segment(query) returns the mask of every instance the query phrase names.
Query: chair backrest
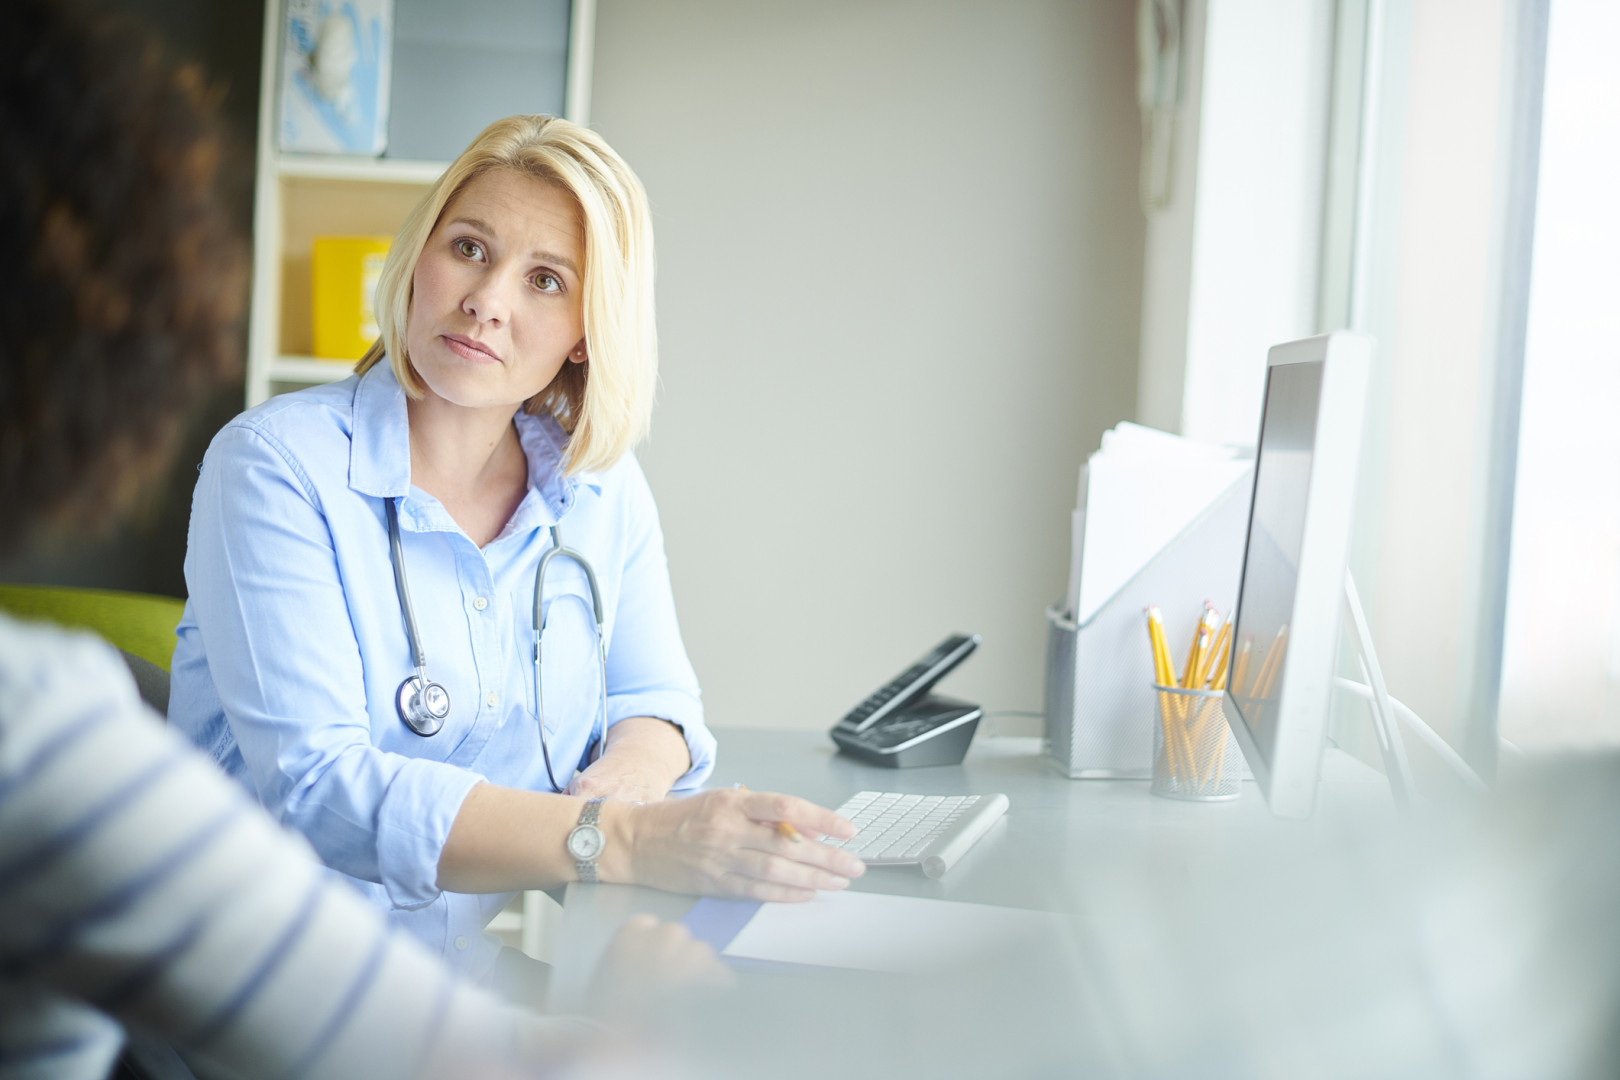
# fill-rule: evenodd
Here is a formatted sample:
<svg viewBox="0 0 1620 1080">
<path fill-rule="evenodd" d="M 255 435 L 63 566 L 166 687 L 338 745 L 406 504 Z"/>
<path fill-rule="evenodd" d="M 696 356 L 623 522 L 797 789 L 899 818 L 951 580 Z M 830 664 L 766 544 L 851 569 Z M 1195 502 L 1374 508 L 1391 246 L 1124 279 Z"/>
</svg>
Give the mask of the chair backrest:
<svg viewBox="0 0 1620 1080">
<path fill-rule="evenodd" d="M 175 629 L 183 612 L 184 602 L 175 598 L 131 592 L 68 587 L 0 584 L 0 609 L 18 617 L 49 620 L 63 626 L 88 629 L 119 649 L 142 697 L 158 714 L 166 716 L 169 696 L 169 670 L 176 642 Z"/>
<path fill-rule="evenodd" d="M 168 672 L 176 644 L 175 630 L 184 610 L 184 601 L 175 598 L 123 591 L 50 586 L 0 584 L 0 609 L 19 617 L 45 619 L 64 626 L 89 629 L 118 648 L 164 671 Z"/>
<path fill-rule="evenodd" d="M 161 716 L 166 719 L 170 692 L 170 672 L 134 654 L 119 649 L 121 656 L 134 679 L 141 698 Z"/>
</svg>

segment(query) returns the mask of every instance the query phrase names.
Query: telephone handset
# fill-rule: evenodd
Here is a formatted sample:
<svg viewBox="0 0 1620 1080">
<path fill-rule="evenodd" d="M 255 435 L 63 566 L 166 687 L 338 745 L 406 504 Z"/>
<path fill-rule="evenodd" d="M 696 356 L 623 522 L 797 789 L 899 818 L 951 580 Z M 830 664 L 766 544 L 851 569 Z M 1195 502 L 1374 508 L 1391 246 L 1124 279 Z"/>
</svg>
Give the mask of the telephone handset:
<svg viewBox="0 0 1620 1080">
<path fill-rule="evenodd" d="M 831 737 L 843 751 L 864 760 L 889 767 L 954 764 L 963 758 L 982 714 L 980 706 L 928 693 L 935 684 L 970 655 L 982 640 L 975 635 L 952 635 L 884 685 L 873 691 L 831 729 Z"/>
</svg>

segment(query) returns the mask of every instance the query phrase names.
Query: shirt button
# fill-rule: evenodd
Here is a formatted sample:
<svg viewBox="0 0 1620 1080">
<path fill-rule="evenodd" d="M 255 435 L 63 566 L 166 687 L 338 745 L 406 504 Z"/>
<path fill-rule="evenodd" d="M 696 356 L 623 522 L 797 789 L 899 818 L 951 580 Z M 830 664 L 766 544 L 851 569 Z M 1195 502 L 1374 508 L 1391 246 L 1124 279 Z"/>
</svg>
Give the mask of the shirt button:
<svg viewBox="0 0 1620 1080">
<path fill-rule="evenodd" d="M 474 599 L 473 604 L 474 608 L 479 611 L 485 610 L 488 606 L 488 602 L 486 598 L 482 596 L 479 596 Z"/>
<path fill-rule="evenodd" d="M 488 707 L 493 708 L 498 704 L 499 698 L 497 692 L 490 692 L 485 700 Z"/>
<path fill-rule="evenodd" d="M 457 936 L 454 940 L 454 947 L 458 950 L 466 950 L 468 943 L 467 938 L 463 936 Z"/>
</svg>

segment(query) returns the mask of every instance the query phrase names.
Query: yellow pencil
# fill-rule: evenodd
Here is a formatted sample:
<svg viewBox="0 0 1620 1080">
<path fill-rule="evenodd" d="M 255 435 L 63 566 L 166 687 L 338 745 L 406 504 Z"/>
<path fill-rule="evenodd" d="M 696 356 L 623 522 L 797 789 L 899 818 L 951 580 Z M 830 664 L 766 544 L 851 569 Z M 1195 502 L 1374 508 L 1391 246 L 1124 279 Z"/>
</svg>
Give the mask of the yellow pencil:
<svg viewBox="0 0 1620 1080">
<path fill-rule="evenodd" d="M 1183 675 L 1182 688 L 1187 689 L 1200 689 L 1204 680 L 1203 675 L 1207 659 L 1211 654 L 1215 637 L 1221 624 L 1219 613 L 1207 602 L 1195 630 L 1194 643 L 1188 657 L 1187 667 Z"/>
<path fill-rule="evenodd" d="M 1232 621 L 1229 617 L 1223 624 L 1214 644 L 1210 650 L 1210 662 L 1204 667 L 1203 684 L 1210 691 L 1223 691 L 1226 687 L 1229 657 L 1232 639 Z M 1224 714 L 1217 699 L 1202 699 L 1203 710 L 1200 714 L 1200 720 L 1193 740 L 1201 746 L 1211 725 L 1219 729 L 1224 723 Z M 1200 769 L 1202 779 L 1209 780 L 1209 773 L 1213 772 L 1213 778 L 1218 781 L 1225 748 L 1225 739 L 1219 739 L 1212 753 L 1213 769 Z"/>
<path fill-rule="evenodd" d="M 1161 724 L 1164 733 L 1166 752 L 1173 776 L 1185 776 L 1191 761 L 1190 747 L 1187 742 L 1181 701 L 1176 695 L 1160 692 L 1159 697 Z M 1160 687 L 1173 687 L 1177 685 L 1163 626 L 1162 615 L 1158 607 L 1150 606 L 1146 612 L 1155 665 L 1155 679 Z"/>
<path fill-rule="evenodd" d="M 1220 616 L 1208 601 L 1196 627 L 1193 645 L 1188 655 L 1181 683 L 1182 690 L 1199 690 L 1205 657 L 1209 654 Z M 1186 739 L 1186 758 L 1189 779 L 1196 780 L 1203 771 L 1198 761 L 1196 750 L 1202 743 L 1205 733 L 1205 712 L 1203 699 L 1186 694 L 1183 699 L 1181 716 Z"/>
<path fill-rule="evenodd" d="M 1216 661 L 1208 687 L 1213 690 L 1225 690 L 1227 683 L 1229 666 L 1228 661 L 1232 643 L 1232 636 L 1230 632 L 1233 623 L 1229 618 L 1224 627 Z M 1246 653 L 1242 656 L 1246 658 Z"/>
<path fill-rule="evenodd" d="M 1175 686 L 1175 679 L 1163 628 L 1162 615 L 1157 606 L 1149 606 L 1145 611 L 1153 657 L 1155 682 L 1161 687 Z M 1177 714 L 1177 703 L 1171 695 L 1162 692 L 1158 695 L 1160 716 L 1167 756 L 1170 760 L 1172 773 L 1179 775 L 1182 769 L 1178 761 Z"/>
<path fill-rule="evenodd" d="M 1193 637 L 1178 686 L 1184 689 L 1191 688 L 1201 654 L 1201 646 L 1207 647 L 1209 639 L 1202 616 L 1194 626 Z"/>
<path fill-rule="evenodd" d="M 1182 689 L 1195 689 L 1195 680 L 1202 666 L 1202 659 L 1211 642 L 1211 632 L 1208 625 L 1210 610 L 1206 602 L 1206 610 L 1195 625 L 1193 641 L 1185 662 L 1182 675 L 1177 685 Z M 1187 734 L 1187 749 L 1186 762 L 1190 769 L 1196 765 L 1191 750 L 1194 738 L 1191 732 L 1191 722 L 1196 719 L 1195 699 L 1180 697 L 1179 720 Z"/>
<path fill-rule="evenodd" d="M 773 823 L 775 830 L 784 837 L 797 843 L 801 838 L 801 834 L 790 824 L 784 821 L 778 821 Z M 737 782 L 733 787 L 745 791 L 751 790 L 745 785 Z"/>
<path fill-rule="evenodd" d="M 1224 683 L 1224 676 L 1232 628 L 1232 620 L 1230 616 L 1223 622 L 1210 650 L 1209 657 L 1199 678 L 1199 686 L 1209 686 L 1213 689 L 1221 689 L 1211 685 L 1217 671 L 1221 673 Z"/>
<path fill-rule="evenodd" d="M 1156 681 L 1163 686 L 1175 686 L 1174 676 L 1164 632 L 1161 611 L 1156 607 L 1151 606 L 1146 609 L 1146 614 L 1150 639 L 1153 655 Z"/>
<path fill-rule="evenodd" d="M 1213 767 L 1208 780 L 1216 784 L 1220 783 L 1222 777 L 1227 738 L 1223 738 L 1219 740 L 1213 762 Z"/>
<path fill-rule="evenodd" d="M 1227 739 L 1225 732 L 1226 722 L 1219 698 L 1202 698 L 1200 702 L 1201 712 L 1198 738 L 1202 743 L 1212 727 L 1216 736 L 1208 740 L 1214 745 L 1208 746 L 1208 758 L 1199 769 L 1198 776 L 1201 783 L 1219 782 L 1223 766 Z"/>
</svg>

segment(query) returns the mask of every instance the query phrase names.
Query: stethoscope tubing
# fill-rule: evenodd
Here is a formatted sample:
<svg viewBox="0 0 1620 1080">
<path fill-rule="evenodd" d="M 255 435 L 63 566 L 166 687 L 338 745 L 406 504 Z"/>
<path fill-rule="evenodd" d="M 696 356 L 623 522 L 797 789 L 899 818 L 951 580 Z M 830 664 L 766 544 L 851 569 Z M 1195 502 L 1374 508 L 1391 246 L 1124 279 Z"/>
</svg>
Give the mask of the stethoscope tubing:
<svg viewBox="0 0 1620 1080">
<path fill-rule="evenodd" d="M 426 657 L 417 632 L 417 623 L 409 594 L 405 572 L 402 545 L 397 517 L 397 509 L 392 499 L 387 499 L 385 503 L 388 522 L 391 560 L 396 588 L 401 607 L 413 665 L 420 670 L 425 668 Z"/>
<path fill-rule="evenodd" d="M 390 554 L 397 592 L 416 674 L 405 679 L 396 692 L 396 709 L 401 720 L 417 735 L 430 738 L 441 729 L 450 712 L 451 702 L 447 689 L 427 677 L 425 649 L 422 645 L 405 575 L 402 545 L 398 526 L 396 505 L 391 500 L 385 500 L 390 544 Z"/>
<path fill-rule="evenodd" d="M 396 696 L 396 708 L 402 722 L 416 734 L 428 738 L 440 731 L 450 709 L 449 692 L 426 676 L 426 658 L 408 588 L 395 501 L 385 497 L 391 563 L 415 674 L 406 678 Z M 558 782 L 551 762 L 544 724 L 542 653 L 544 622 L 542 603 L 545 577 L 552 561 L 558 557 L 572 560 L 584 571 L 589 588 L 596 631 L 600 678 L 600 699 L 601 737 L 597 736 L 595 716 L 586 749 L 587 756 L 598 750 L 606 735 L 607 710 L 605 624 L 600 590 L 593 566 L 581 552 L 563 545 L 557 525 L 548 528 L 552 547 L 542 556 L 536 571 L 533 596 L 534 674 L 535 710 L 547 778 L 556 792 L 565 788 Z"/>
<path fill-rule="evenodd" d="M 605 741 L 607 712 L 604 619 L 600 593 L 594 568 L 582 553 L 563 545 L 558 527 L 553 524 L 549 529 L 552 548 L 543 555 L 537 568 L 533 597 L 532 622 L 534 637 L 534 685 L 536 718 L 539 725 L 542 753 L 548 779 L 555 791 L 563 791 L 554 774 L 545 733 L 543 698 L 542 644 L 544 625 L 542 606 L 544 579 L 552 560 L 557 557 L 572 559 L 585 573 L 591 597 L 597 638 L 600 679 L 602 737 Z M 599 745 L 596 735 L 596 724 L 593 716 L 593 724 L 586 748 L 587 756 Z"/>
</svg>

